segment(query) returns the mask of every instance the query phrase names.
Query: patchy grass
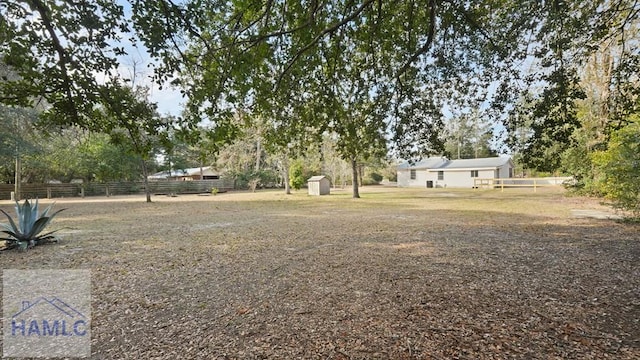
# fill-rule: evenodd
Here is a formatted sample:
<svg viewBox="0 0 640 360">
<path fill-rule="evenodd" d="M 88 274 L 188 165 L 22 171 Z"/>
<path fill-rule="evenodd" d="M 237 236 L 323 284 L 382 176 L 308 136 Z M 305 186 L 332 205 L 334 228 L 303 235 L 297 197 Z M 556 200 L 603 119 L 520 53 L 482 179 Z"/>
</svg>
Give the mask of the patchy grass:
<svg viewBox="0 0 640 360">
<path fill-rule="evenodd" d="M 508 190 L 402 189 L 365 186 L 361 199 L 351 199 L 349 190 L 332 190 L 331 196 L 311 197 L 302 192 L 287 196 L 280 192 L 230 193 L 207 196 L 156 197 L 151 205 L 141 197 L 57 200 L 67 210 L 54 221 L 53 228 L 62 228 L 62 243 L 25 252 L 0 252 L 0 262 L 4 269 L 84 268 L 92 270 L 92 357 L 98 359 L 310 358 L 327 359 L 411 358 L 430 359 L 467 358 L 471 359 L 516 358 L 632 359 L 640 357 L 640 242 L 637 226 L 605 220 L 571 218 L 571 209 L 603 209 L 596 201 L 577 197 L 566 198 L 559 190 L 512 189 Z M 10 202 L 1 202 L 2 209 L 10 209 Z"/>
</svg>

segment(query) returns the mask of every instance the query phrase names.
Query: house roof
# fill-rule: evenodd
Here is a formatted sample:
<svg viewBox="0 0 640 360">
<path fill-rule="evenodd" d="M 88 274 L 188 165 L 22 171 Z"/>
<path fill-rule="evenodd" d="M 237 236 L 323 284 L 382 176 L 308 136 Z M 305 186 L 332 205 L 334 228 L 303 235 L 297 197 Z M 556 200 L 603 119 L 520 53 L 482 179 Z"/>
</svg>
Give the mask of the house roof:
<svg viewBox="0 0 640 360">
<path fill-rule="evenodd" d="M 432 157 L 430 158 L 424 159 L 420 161 L 413 164 L 406 162 L 398 165 L 398 170 L 405 169 L 429 169 L 441 167 L 444 164 L 449 160 L 444 157 Z"/>
<path fill-rule="evenodd" d="M 493 157 L 491 158 L 465 159 L 450 160 L 447 164 L 441 167 L 440 170 L 467 169 L 492 169 L 500 167 L 510 162 L 510 157 Z"/>
<path fill-rule="evenodd" d="M 326 176 L 319 175 L 321 176 L 313 176 L 307 180 L 308 182 L 319 181 L 323 179 L 326 179 Z"/>
<path fill-rule="evenodd" d="M 510 157 L 498 157 L 469 159 L 462 159 L 450 160 L 443 157 L 431 157 L 433 158 L 428 158 L 412 165 L 408 163 L 403 163 L 398 166 L 398 170 L 407 169 L 424 169 L 442 171 L 450 170 L 473 169 L 494 169 L 503 166 L 511 161 Z"/>
<path fill-rule="evenodd" d="M 154 179 L 165 179 L 169 177 L 169 176 L 174 177 L 190 176 L 195 175 L 200 175 L 201 168 L 203 173 L 204 174 L 211 174 L 215 171 L 209 166 L 206 167 L 202 167 L 181 169 L 175 169 L 170 171 L 163 171 L 150 175 L 149 178 Z"/>
</svg>

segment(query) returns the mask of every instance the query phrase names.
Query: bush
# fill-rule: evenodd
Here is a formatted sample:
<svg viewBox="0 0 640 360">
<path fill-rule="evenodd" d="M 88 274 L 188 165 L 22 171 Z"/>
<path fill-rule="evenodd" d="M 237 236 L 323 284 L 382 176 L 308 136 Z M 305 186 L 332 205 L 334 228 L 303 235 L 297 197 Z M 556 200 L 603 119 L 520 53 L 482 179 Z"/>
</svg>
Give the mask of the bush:
<svg viewBox="0 0 640 360">
<path fill-rule="evenodd" d="M 304 166 L 301 160 L 297 160 L 290 166 L 289 175 L 289 182 L 292 189 L 299 190 L 305 184 L 306 180 L 304 173 Z"/>
<path fill-rule="evenodd" d="M 379 185 L 382 180 L 383 180 L 383 176 L 375 172 L 371 172 L 366 175 L 366 176 L 362 178 L 362 184 L 360 185 Z"/>
<path fill-rule="evenodd" d="M 640 119 L 613 133 L 607 150 L 598 152 L 593 155 L 593 162 L 597 168 L 596 180 L 599 188 L 607 198 L 611 200 L 614 207 L 621 210 L 628 211 L 635 217 L 640 217 L 640 172 Z"/>
<path fill-rule="evenodd" d="M 264 170 L 257 172 L 250 170 L 251 171 L 239 172 L 231 174 L 227 174 L 228 177 L 232 177 L 234 180 L 234 184 L 236 189 L 249 189 L 254 190 L 258 187 L 274 187 L 276 186 L 278 174 L 272 170 Z"/>
</svg>

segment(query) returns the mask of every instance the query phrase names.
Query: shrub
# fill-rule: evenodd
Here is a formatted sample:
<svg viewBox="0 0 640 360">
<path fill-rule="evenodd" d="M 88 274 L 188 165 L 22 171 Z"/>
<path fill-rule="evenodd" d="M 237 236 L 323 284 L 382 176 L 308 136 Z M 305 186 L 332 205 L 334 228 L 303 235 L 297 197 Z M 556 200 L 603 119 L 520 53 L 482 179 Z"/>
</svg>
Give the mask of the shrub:
<svg viewBox="0 0 640 360">
<path fill-rule="evenodd" d="M 363 184 L 361 185 L 378 185 L 383 180 L 383 176 L 378 173 L 374 172 L 370 172 L 367 176 L 363 178 Z"/>
<path fill-rule="evenodd" d="M 7 241 L 7 248 L 12 248 L 17 247 L 23 250 L 41 243 L 51 241 L 57 241 L 57 237 L 52 234 L 56 231 L 41 234 L 55 216 L 65 209 L 59 210 L 50 214 L 53 204 L 49 206 L 41 213 L 39 213 L 38 199 L 33 205 L 27 198 L 21 206 L 17 200 L 15 207 L 17 219 L 16 221 L 8 214 L 4 210 L 0 210 L 9 220 L 9 224 L 0 223 L 0 227 L 4 229 L 0 233 L 7 234 L 0 239 Z"/>
<path fill-rule="evenodd" d="M 369 176 L 370 178 L 377 183 L 380 183 L 383 179 L 383 175 L 379 174 L 375 172 L 373 172 L 369 174 Z"/>
<path fill-rule="evenodd" d="M 255 187 L 275 187 L 277 182 L 278 175 L 275 171 L 267 169 L 256 172 L 252 170 L 242 172 L 228 173 L 227 176 L 234 179 L 234 185 L 236 189 L 252 189 L 252 186 L 255 185 Z"/>
<path fill-rule="evenodd" d="M 629 212 L 635 217 L 640 217 L 640 172 L 640 120 L 636 121 L 613 133 L 609 143 L 609 147 L 606 151 L 596 152 L 593 156 L 593 161 L 599 171 L 596 177 L 599 187 L 606 197 L 612 201 L 614 207 Z"/>
<path fill-rule="evenodd" d="M 297 160 L 291 165 L 289 173 L 289 179 L 290 185 L 293 189 L 298 190 L 305 184 L 306 180 L 304 174 L 304 166 L 301 160 Z"/>
</svg>

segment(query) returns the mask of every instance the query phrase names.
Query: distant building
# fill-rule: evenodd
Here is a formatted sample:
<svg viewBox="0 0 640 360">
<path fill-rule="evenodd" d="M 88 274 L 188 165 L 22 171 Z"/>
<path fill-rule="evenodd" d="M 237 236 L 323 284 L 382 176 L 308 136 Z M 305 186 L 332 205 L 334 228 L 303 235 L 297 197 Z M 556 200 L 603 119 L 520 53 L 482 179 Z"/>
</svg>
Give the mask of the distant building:
<svg viewBox="0 0 640 360">
<path fill-rule="evenodd" d="M 399 187 L 415 187 L 438 188 L 446 187 L 457 188 L 473 188 L 475 178 L 512 178 L 514 165 L 510 157 L 500 157 L 469 159 L 450 160 L 444 157 L 432 157 L 413 164 L 406 162 L 397 166 L 397 183 Z"/>
<path fill-rule="evenodd" d="M 153 174 L 148 176 L 148 179 L 154 181 L 166 180 L 175 181 L 209 180 L 215 180 L 220 178 L 219 173 L 215 171 L 212 167 L 199 167 L 197 168 L 193 168 L 179 169 L 168 171 L 164 171 Z"/>
</svg>

